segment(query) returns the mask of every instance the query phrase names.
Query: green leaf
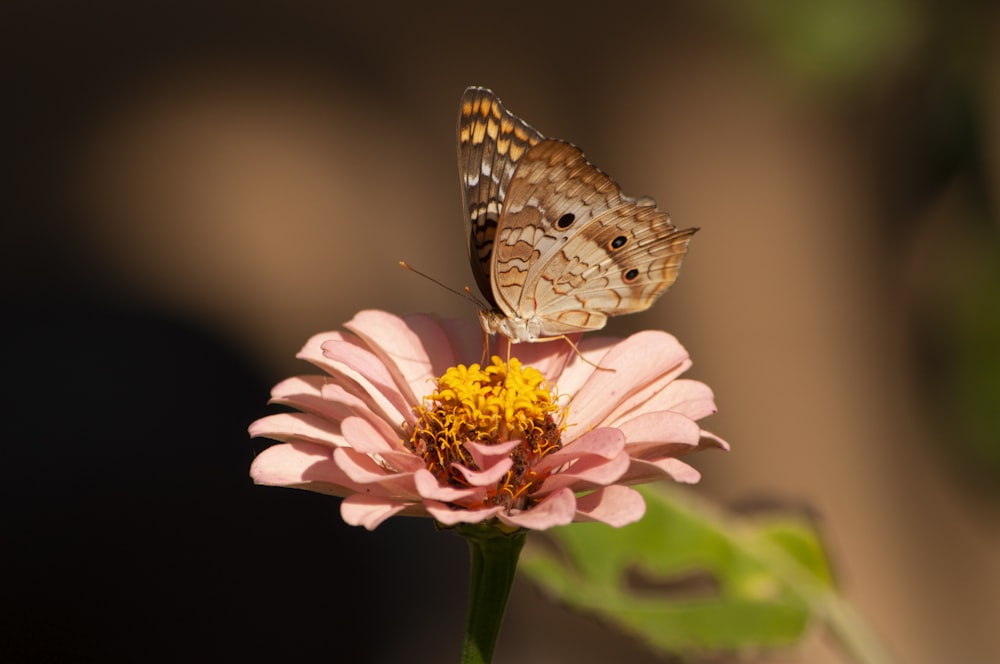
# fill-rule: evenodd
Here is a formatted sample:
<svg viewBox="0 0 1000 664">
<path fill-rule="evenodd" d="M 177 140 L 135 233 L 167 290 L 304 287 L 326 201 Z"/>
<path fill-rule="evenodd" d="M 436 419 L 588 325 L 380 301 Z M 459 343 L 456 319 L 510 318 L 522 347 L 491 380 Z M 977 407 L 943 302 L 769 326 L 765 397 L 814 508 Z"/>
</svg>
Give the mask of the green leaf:
<svg viewBox="0 0 1000 664">
<path fill-rule="evenodd" d="M 786 646 L 798 640 L 813 621 L 827 624 L 859 662 L 888 662 L 862 623 L 837 594 L 818 533 L 805 519 L 789 514 L 737 519 L 723 514 L 713 507 L 677 489 L 642 487 L 648 510 L 641 522 L 619 529 L 593 523 L 574 524 L 549 531 L 549 542 L 530 541 L 521 558 L 521 568 L 535 583 L 567 605 L 598 615 L 660 650 L 677 653 L 740 650 L 753 648 Z"/>
</svg>

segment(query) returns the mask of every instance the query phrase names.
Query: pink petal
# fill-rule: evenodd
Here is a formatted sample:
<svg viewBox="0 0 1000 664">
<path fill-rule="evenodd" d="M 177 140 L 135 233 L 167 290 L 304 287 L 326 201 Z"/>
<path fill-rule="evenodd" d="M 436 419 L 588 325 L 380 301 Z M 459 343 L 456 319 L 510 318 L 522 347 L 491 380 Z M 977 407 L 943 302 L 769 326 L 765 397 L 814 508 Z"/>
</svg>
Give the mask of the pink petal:
<svg viewBox="0 0 1000 664">
<path fill-rule="evenodd" d="M 334 460 L 336 464 L 351 481 L 362 487 L 364 492 L 371 494 L 387 496 L 395 496 L 402 499 L 415 500 L 419 495 L 416 489 L 412 472 L 391 472 L 378 463 L 369 456 L 349 448 L 337 448 L 334 452 Z"/>
<path fill-rule="evenodd" d="M 640 520 L 645 514 L 646 506 L 641 494 L 627 487 L 618 485 L 612 485 L 598 490 L 585 496 L 577 498 L 577 514 L 575 520 L 583 522 L 594 521 L 605 523 L 614 527 L 621 527 Z"/>
<path fill-rule="evenodd" d="M 595 370 L 587 381 L 573 397 L 570 403 L 571 412 L 579 419 L 576 423 L 585 431 L 603 421 L 630 396 L 665 375 L 669 375 L 685 362 L 688 357 L 683 347 L 668 333 L 656 331 L 644 331 L 632 335 L 610 349 L 600 362 L 601 370 Z"/>
<path fill-rule="evenodd" d="M 502 443 L 492 444 L 473 442 L 467 442 L 464 446 L 471 456 L 476 465 L 480 468 L 486 468 L 492 466 L 508 456 L 510 452 L 520 444 L 521 440 L 515 440 Z"/>
<path fill-rule="evenodd" d="M 690 358 L 682 362 L 644 386 L 636 390 L 615 407 L 613 411 L 605 418 L 603 425 L 617 426 L 622 421 L 633 418 L 645 413 L 672 409 L 661 406 L 656 397 L 692 365 Z"/>
<path fill-rule="evenodd" d="M 694 420 L 698 420 L 708 416 L 716 414 L 718 410 L 716 405 L 714 399 L 704 399 L 700 400 L 691 400 L 679 403 L 672 410 L 685 415 Z"/>
<path fill-rule="evenodd" d="M 567 467 L 552 474 L 543 482 L 539 492 L 543 494 L 568 487 L 575 491 L 579 491 L 607 485 L 618 481 L 628 470 L 630 466 L 630 456 L 623 451 L 611 459 L 607 459 L 596 455 L 588 455 L 578 459 Z"/>
<path fill-rule="evenodd" d="M 657 464 L 676 481 L 680 483 L 694 484 L 699 482 L 701 478 L 700 472 L 686 463 L 675 458 L 667 458 L 653 463 Z"/>
<path fill-rule="evenodd" d="M 694 380 L 677 378 L 671 382 L 658 392 L 650 396 L 643 406 L 643 410 L 647 411 L 660 410 L 670 410 L 686 416 L 693 420 L 698 420 L 716 413 L 717 411 L 712 390 L 702 382 Z"/>
<path fill-rule="evenodd" d="M 358 313 L 345 327 L 364 340 L 370 351 L 378 357 L 391 373 L 395 383 L 409 403 L 417 403 L 422 395 L 426 394 L 430 381 L 456 362 L 449 338 L 436 320 L 428 316 L 412 316 L 405 319 L 378 310 L 366 310 Z"/>
<path fill-rule="evenodd" d="M 580 341 L 577 346 L 581 354 L 574 353 L 560 374 L 550 379 L 556 381 L 562 394 L 572 395 L 576 393 L 600 365 L 600 361 L 615 344 L 620 343 L 620 339 L 609 337 L 588 337 Z"/>
<path fill-rule="evenodd" d="M 363 526 L 369 531 L 373 530 L 388 518 L 401 512 L 408 507 L 407 503 L 360 494 L 355 494 L 345 498 L 341 504 L 341 515 L 343 520 L 350 525 Z"/>
<path fill-rule="evenodd" d="M 716 435 L 702 429 L 698 447 L 700 449 L 718 448 L 726 451 L 730 451 L 730 446 L 727 441 Z"/>
<path fill-rule="evenodd" d="M 624 451 L 625 437 L 619 429 L 603 428 L 591 431 L 544 458 L 535 468 L 540 472 L 554 471 L 543 483 L 540 492 L 558 491 L 565 487 L 582 490 L 604 485 L 616 481 L 628 469 L 629 457 Z"/>
<path fill-rule="evenodd" d="M 323 383 L 320 389 L 320 394 L 325 400 L 330 401 L 343 406 L 352 413 L 357 413 L 371 410 L 370 405 L 370 401 L 360 397 L 347 389 L 341 384 L 337 382 L 332 382 L 336 379 L 328 377 L 316 377 L 321 379 Z"/>
<path fill-rule="evenodd" d="M 455 525 L 461 523 L 479 523 L 493 518 L 501 513 L 503 508 L 499 506 L 474 510 L 466 509 L 452 509 L 442 503 L 427 500 L 423 502 L 425 510 L 437 521 L 447 526 Z"/>
<path fill-rule="evenodd" d="M 697 470 L 676 458 L 669 457 L 652 461 L 633 458 L 629 469 L 619 481 L 620 484 L 641 484 L 668 478 L 680 483 L 693 484 L 700 481 L 701 475 Z"/>
<path fill-rule="evenodd" d="M 482 488 L 458 488 L 443 484 L 426 468 L 414 472 L 414 481 L 417 492 L 423 498 L 448 503 L 480 499 L 486 494 Z"/>
<path fill-rule="evenodd" d="M 270 402 L 284 405 L 331 420 L 338 421 L 352 415 L 367 417 L 386 426 L 383 419 L 376 416 L 364 401 L 350 394 L 338 384 L 329 382 L 332 378 L 316 375 L 294 377 L 281 382 L 272 389 Z"/>
<path fill-rule="evenodd" d="M 422 459 L 408 451 L 402 451 L 400 452 L 394 452 L 382 453 L 375 455 L 378 462 L 386 468 L 387 472 L 397 474 L 404 474 L 413 473 L 426 467 Z"/>
<path fill-rule="evenodd" d="M 353 449 L 366 454 L 377 454 L 403 450 L 403 446 L 397 438 L 380 427 L 374 426 L 368 421 L 362 418 L 353 416 L 345 418 L 341 423 L 341 434 Z"/>
<path fill-rule="evenodd" d="M 697 424 L 683 415 L 667 411 L 661 411 L 641 415 L 619 425 L 619 429 L 625 434 L 627 440 L 626 449 L 631 456 L 642 458 L 652 458 L 689 452 L 697 445 L 701 435 L 701 431 Z"/>
<path fill-rule="evenodd" d="M 423 348 L 431 363 L 430 372 L 430 377 L 436 377 L 444 373 L 447 369 L 460 363 L 467 363 L 468 359 L 462 352 L 464 344 L 460 342 L 456 343 L 452 328 L 444 321 L 438 317 L 425 314 L 408 314 L 402 317 L 407 328 L 420 339 Z M 463 319 L 463 323 L 468 323 L 468 328 L 471 332 L 477 327 L 473 321 Z M 464 336 L 463 341 L 468 339 L 477 340 L 477 335 L 473 332 Z M 424 389 L 414 389 L 417 394 L 424 393 Z"/>
<path fill-rule="evenodd" d="M 331 331 L 316 334 L 309 338 L 300 351 L 296 354 L 296 358 L 307 361 L 331 374 L 331 367 L 322 350 L 322 346 L 326 341 L 333 340 L 345 340 L 347 335 L 338 331 Z"/>
<path fill-rule="evenodd" d="M 668 391 L 678 403 L 691 400 L 714 399 L 714 394 L 711 388 L 703 382 L 692 379 L 677 379 L 668 389 Z"/>
<path fill-rule="evenodd" d="M 476 487 L 483 487 L 495 485 L 503 478 L 513 465 L 513 461 L 509 458 L 504 458 L 498 460 L 495 464 L 487 468 L 480 470 L 473 470 L 457 463 L 452 463 L 452 468 L 458 471 L 471 486 Z"/>
<path fill-rule="evenodd" d="M 373 411 L 369 403 L 351 393 L 338 383 L 332 382 L 324 382 L 321 391 L 322 398 L 328 405 L 326 415 L 332 419 L 342 420 L 350 416 L 356 416 L 364 418 L 369 424 L 377 428 L 388 439 L 400 440 L 404 435 L 401 425 L 392 426 L 384 417 Z M 319 377 L 323 380 L 329 381 L 332 379 Z"/>
<path fill-rule="evenodd" d="M 283 380 L 273 387 L 271 391 L 271 395 L 272 401 L 276 402 L 283 403 L 285 399 L 293 398 L 300 395 L 315 397 L 320 397 L 322 387 L 325 381 L 324 377 L 316 375 L 306 375 L 293 377 Z"/>
<path fill-rule="evenodd" d="M 295 412 L 297 413 L 282 413 L 266 416 L 253 422 L 248 429 L 251 437 L 265 437 L 284 442 L 305 441 L 324 444 L 332 447 L 343 446 L 348 444 L 341 434 L 339 424 L 312 414 Z"/>
<path fill-rule="evenodd" d="M 329 370 L 338 376 L 342 376 L 361 387 L 383 417 L 392 422 L 414 421 L 410 404 L 400 392 L 387 368 L 378 359 L 375 355 L 351 341 L 345 340 L 326 340 L 322 346 L 323 352 L 329 363 Z"/>
<path fill-rule="evenodd" d="M 508 525 L 536 530 L 543 530 L 552 527 L 571 523 L 575 515 L 577 501 L 572 491 L 568 489 L 562 489 L 549 495 L 532 508 L 513 515 L 508 515 L 501 512 L 497 514 L 497 518 L 502 522 Z"/>
<path fill-rule="evenodd" d="M 654 382 L 642 397 L 640 412 L 669 411 L 677 412 L 696 420 L 711 414 L 715 413 L 714 398 L 712 392 L 708 386 L 698 381 L 688 379 L 676 378 L 683 371 L 675 371 Z M 697 405 L 693 411 L 685 405 L 689 402 L 695 402 L 699 404 L 709 403 L 708 409 L 703 405 Z M 691 362 L 687 361 L 680 366 L 684 370 L 689 369 Z M 633 413 L 628 415 L 633 417 L 640 413 Z"/>
<path fill-rule="evenodd" d="M 474 363 L 488 362 L 489 358 L 483 351 L 486 338 L 479 325 L 471 316 L 466 318 L 452 319 L 444 319 L 439 321 L 450 341 L 458 362 L 467 366 Z M 442 374 L 444 370 L 440 370 L 436 375 Z"/>
<path fill-rule="evenodd" d="M 595 455 L 607 459 L 613 458 L 623 451 L 626 441 L 624 433 L 618 429 L 606 427 L 589 431 L 580 437 L 568 443 L 558 450 L 545 457 L 538 465 L 538 470 L 547 470 L 561 465 L 585 455 Z"/>
<path fill-rule="evenodd" d="M 348 495 L 359 488 L 336 465 L 331 458 L 331 450 L 325 446 L 308 443 L 291 443 L 272 446 L 259 453 L 251 464 L 250 475 L 256 484 L 275 486 L 297 487 L 337 496 Z"/>
</svg>

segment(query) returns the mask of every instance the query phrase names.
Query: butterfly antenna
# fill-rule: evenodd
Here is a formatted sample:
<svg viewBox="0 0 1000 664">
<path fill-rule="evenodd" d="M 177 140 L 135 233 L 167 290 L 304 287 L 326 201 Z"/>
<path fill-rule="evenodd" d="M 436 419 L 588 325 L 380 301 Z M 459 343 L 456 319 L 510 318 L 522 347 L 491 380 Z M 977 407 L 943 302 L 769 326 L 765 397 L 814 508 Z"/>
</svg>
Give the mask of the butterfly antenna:
<svg viewBox="0 0 1000 664">
<path fill-rule="evenodd" d="M 480 309 L 488 309 L 489 307 L 478 298 L 473 295 L 470 288 L 466 285 L 462 291 L 454 289 L 435 278 L 414 268 L 404 261 L 399 261 L 399 265 L 403 268 L 420 276 L 432 282 L 448 291 L 472 302 Z"/>
</svg>

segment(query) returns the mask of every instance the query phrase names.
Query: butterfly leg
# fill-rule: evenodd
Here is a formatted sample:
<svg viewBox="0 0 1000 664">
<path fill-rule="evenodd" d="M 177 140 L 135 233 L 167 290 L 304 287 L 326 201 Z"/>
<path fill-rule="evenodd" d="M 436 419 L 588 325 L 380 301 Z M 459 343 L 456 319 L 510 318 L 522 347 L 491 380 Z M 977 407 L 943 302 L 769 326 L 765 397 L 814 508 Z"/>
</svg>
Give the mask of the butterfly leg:
<svg viewBox="0 0 1000 664">
<path fill-rule="evenodd" d="M 489 356 L 490 334 L 483 328 L 482 333 L 483 351 L 480 366 L 485 368 Z"/>
<path fill-rule="evenodd" d="M 577 356 L 586 363 L 593 367 L 597 370 L 615 372 L 614 368 L 603 367 L 589 360 L 583 355 L 574 341 L 568 336 L 566 334 L 557 336 L 541 338 L 535 340 L 536 343 L 541 342 L 545 342 L 561 340 L 565 341 L 572 349 Z"/>
</svg>

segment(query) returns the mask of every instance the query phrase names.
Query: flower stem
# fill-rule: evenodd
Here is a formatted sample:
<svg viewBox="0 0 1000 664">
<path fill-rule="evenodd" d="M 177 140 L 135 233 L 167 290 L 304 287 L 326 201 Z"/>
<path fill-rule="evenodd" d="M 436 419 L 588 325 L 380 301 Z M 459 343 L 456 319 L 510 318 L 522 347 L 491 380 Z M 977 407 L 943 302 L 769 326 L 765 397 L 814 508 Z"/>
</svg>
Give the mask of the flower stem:
<svg viewBox="0 0 1000 664">
<path fill-rule="evenodd" d="M 489 664 L 492 660 L 496 642 L 515 575 L 518 559 L 526 538 L 526 531 L 520 530 L 510 533 L 505 533 L 492 526 L 472 525 L 455 528 L 457 532 L 466 538 L 470 548 L 470 587 L 465 639 L 461 659 L 462 664 Z"/>
</svg>

